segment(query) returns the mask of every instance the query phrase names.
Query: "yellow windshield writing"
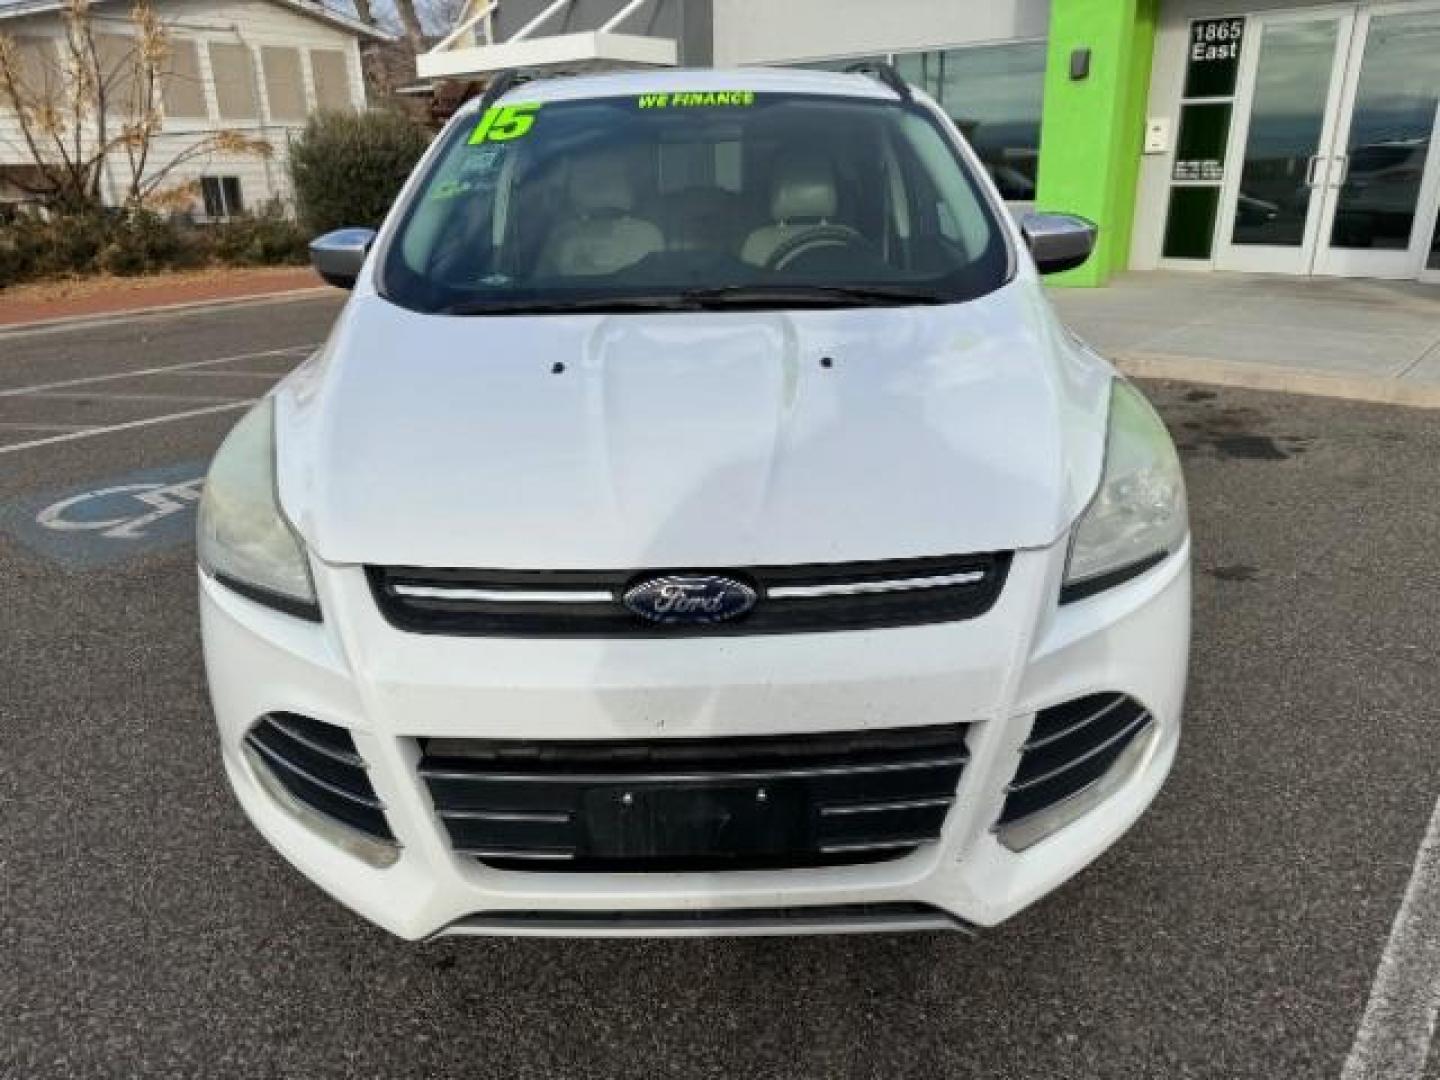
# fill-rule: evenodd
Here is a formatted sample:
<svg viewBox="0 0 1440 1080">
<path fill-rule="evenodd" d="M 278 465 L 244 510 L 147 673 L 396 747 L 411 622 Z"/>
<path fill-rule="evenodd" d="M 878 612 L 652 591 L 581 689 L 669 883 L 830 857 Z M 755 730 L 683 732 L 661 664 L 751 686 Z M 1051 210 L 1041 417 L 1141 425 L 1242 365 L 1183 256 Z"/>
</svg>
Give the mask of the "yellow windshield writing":
<svg viewBox="0 0 1440 1080">
<path fill-rule="evenodd" d="M 701 92 L 683 92 L 648 94 L 640 95 L 636 101 L 641 109 L 705 107 L 747 107 L 754 104 L 755 94 L 751 91 L 705 91 Z"/>
</svg>

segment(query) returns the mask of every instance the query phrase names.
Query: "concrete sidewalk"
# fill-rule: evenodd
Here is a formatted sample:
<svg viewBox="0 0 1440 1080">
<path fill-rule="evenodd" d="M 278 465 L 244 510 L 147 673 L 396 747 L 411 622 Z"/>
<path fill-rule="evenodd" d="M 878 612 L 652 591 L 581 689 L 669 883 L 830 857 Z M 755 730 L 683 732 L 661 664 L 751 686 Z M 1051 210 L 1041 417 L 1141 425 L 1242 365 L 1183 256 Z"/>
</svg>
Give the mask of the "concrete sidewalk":
<svg viewBox="0 0 1440 1080">
<path fill-rule="evenodd" d="M 1152 272 L 1124 275 L 1104 289 L 1053 289 L 1049 296 L 1064 320 L 1085 340 L 1124 369 L 1138 375 L 1192 379 L 1257 388 L 1440 407 L 1440 285 L 1349 279 L 1302 278 L 1255 275 Z"/>
</svg>

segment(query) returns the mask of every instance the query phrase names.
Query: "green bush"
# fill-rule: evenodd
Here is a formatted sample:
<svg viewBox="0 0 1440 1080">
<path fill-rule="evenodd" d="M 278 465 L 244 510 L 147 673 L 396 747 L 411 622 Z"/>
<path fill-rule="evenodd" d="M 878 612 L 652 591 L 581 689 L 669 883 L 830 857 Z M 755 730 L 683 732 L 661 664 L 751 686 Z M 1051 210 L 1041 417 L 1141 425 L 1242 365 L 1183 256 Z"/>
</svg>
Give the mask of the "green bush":
<svg viewBox="0 0 1440 1080">
<path fill-rule="evenodd" d="M 237 217 L 217 225 L 198 227 L 184 218 L 160 215 L 150 211 L 97 210 L 79 214 L 40 215 L 7 211 L 0 218 L 0 289 L 26 281 L 98 273 L 131 276 L 194 268 L 216 263 L 231 266 L 301 265 L 308 260 L 307 233 L 276 204 L 271 204 L 255 215 Z"/>
<path fill-rule="evenodd" d="M 212 246 L 215 259 L 227 265 L 236 266 L 300 265 L 308 261 L 307 234 L 273 202 L 257 214 L 232 219 L 215 227 L 212 237 Z"/>
<path fill-rule="evenodd" d="M 108 228 L 106 242 L 99 252 L 94 265 L 101 271 L 120 276 L 131 276 L 196 266 L 204 263 L 207 253 L 203 239 L 191 229 L 184 228 L 175 219 L 163 217 L 149 211 L 139 211 L 118 217 Z"/>
<path fill-rule="evenodd" d="M 301 222 L 314 235 L 347 226 L 379 226 L 412 169 L 428 145 L 429 133 L 399 113 L 375 111 L 363 113 L 322 113 L 314 116 L 290 148 L 289 166 Z"/>
<path fill-rule="evenodd" d="M 44 222 L 35 238 L 34 269 L 32 277 L 48 277 L 93 272 L 99 255 L 109 241 L 116 218 L 99 209 L 83 213 L 58 215 Z"/>
</svg>

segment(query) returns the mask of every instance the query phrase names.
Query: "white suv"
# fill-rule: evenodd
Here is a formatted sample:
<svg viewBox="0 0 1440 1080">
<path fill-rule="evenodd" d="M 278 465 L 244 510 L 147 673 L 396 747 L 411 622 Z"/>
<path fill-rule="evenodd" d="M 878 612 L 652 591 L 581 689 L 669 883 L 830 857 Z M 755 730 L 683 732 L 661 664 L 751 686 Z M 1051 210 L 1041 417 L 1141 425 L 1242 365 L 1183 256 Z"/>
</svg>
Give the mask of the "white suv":
<svg viewBox="0 0 1440 1080">
<path fill-rule="evenodd" d="M 1181 468 L 1163 425 L 1136 389 L 1056 322 L 1037 275 L 1083 262 L 1095 240 L 1088 222 L 1047 214 L 1012 223 L 978 160 L 935 104 L 884 69 L 869 73 L 679 71 L 501 82 L 455 118 L 417 169 L 379 235 L 353 229 L 316 241 L 316 267 L 354 292 L 328 343 L 237 426 L 216 455 L 200 513 L 201 608 L 206 660 L 227 773 L 250 819 L 294 865 L 347 905 L 399 935 L 776 932 L 993 925 L 1057 886 L 1115 841 L 1155 796 L 1175 755 L 1186 673 L 1190 603 L 1188 530 Z"/>
</svg>

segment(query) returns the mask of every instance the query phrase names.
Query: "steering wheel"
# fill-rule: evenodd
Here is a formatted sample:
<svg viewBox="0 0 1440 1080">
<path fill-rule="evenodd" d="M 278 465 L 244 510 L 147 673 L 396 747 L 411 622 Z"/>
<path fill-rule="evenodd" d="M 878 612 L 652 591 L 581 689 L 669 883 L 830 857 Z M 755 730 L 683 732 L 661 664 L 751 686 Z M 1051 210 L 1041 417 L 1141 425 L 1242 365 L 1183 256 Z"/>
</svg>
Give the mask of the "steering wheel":
<svg viewBox="0 0 1440 1080">
<path fill-rule="evenodd" d="M 845 247 L 863 245 L 869 242 L 858 231 L 844 224 L 823 224 L 807 228 L 779 244 L 766 260 L 765 267 L 770 270 L 783 269 L 789 262 L 813 249 L 828 247 Z"/>
</svg>

